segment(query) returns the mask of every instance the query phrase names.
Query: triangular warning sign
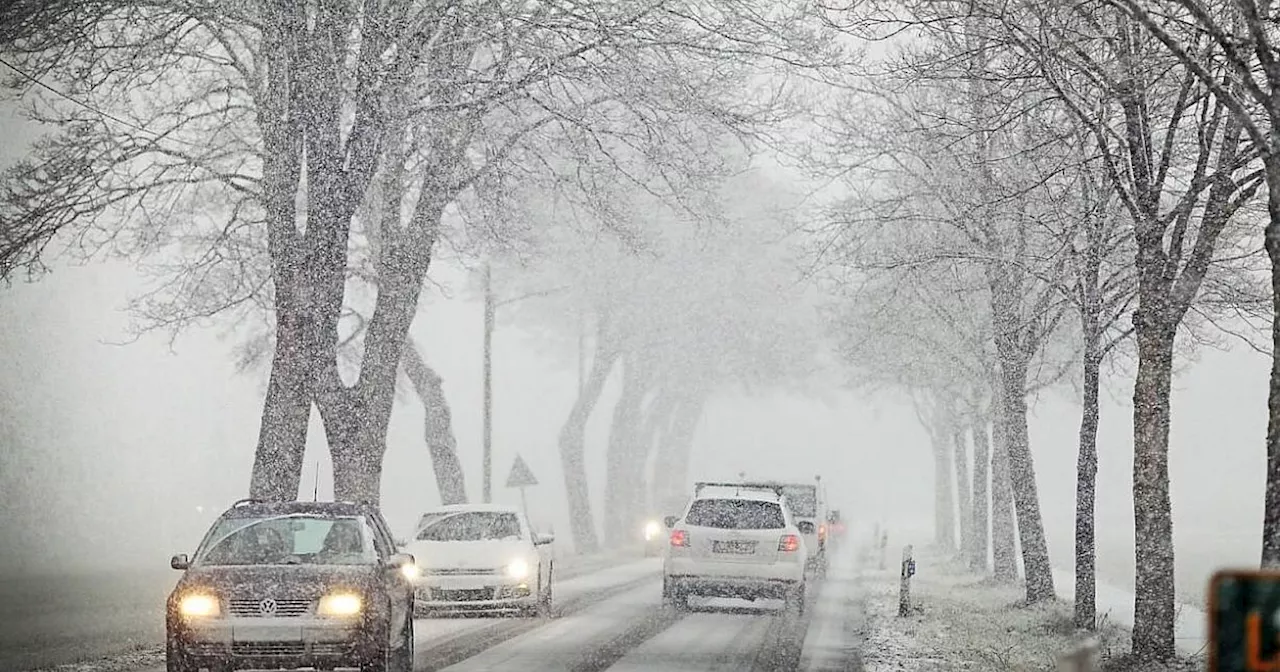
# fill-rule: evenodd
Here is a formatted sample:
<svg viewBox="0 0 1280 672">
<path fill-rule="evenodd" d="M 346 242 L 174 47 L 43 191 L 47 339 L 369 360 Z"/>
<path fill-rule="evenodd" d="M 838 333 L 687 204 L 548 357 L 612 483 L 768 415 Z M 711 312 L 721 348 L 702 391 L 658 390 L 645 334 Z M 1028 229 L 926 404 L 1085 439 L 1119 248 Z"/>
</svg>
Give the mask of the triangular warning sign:
<svg viewBox="0 0 1280 672">
<path fill-rule="evenodd" d="M 506 487 L 521 487 L 538 485 L 538 483 L 531 470 L 519 455 L 517 455 L 506 483 Z"/>
</svg>

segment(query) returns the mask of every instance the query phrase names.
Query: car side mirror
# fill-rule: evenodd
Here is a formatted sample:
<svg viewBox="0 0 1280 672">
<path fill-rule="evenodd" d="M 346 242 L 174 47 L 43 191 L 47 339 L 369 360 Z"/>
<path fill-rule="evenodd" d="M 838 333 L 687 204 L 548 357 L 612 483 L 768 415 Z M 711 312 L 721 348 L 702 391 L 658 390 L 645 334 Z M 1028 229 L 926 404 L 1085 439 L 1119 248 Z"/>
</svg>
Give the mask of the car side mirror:
<svg viewBox="0 0 1280 672">
<path fill-rule="evenodd" d="M 171 557 L 170 565 L 173 570 L 187 570 L 190 566 L 190 560 L 188 554 L 178 554 Z"/>
<path fill-rule="evenodd" d="M 535 546 L 545 545 L 553 543 L 555 539 L 555 535 L 551 533 L 543 533 L 534 535 L 533 541 Z"/>
<path fill-rule="evenodd" d="M 664 521 L 664 526 L 668 529 L 673 529 L 679 520 L 679 516 L 667 516 L 663 519 Z"/>
<path fill-rule="evenodd" d="M 796 524 L 798 530 L 803 534 L 807 535 L 815 533 L 815 527 L 813 523 L 809 521 L 801 521 Z"/>
<path fill-rule="evenodd" d="M 400 569 L 406 566 L 411 566 L 416 564 L 416 559 L 412 554 L 402 553 L 396 553 L 391 555 L 387 562 L 387 566 L 392 569 Z"/>
</svg>

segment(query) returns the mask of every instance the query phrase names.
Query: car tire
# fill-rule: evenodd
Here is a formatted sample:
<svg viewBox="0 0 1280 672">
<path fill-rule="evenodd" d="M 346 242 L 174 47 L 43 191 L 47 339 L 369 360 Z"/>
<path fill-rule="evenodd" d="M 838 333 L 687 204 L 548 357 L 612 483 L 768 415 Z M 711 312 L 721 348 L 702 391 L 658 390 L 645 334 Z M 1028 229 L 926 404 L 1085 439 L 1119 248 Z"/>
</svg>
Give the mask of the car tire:
<svg viewBox="0 0 1280 672">
<path fill-rule="evenodd" d="M 798 586 L 789 590 L 785 598 L 784 611 L 791 615 L 799 616 L 805 614 L 806 604 L 806 583 L 802 580 Z"/>
<path fill-rule="evenodd" d="M 392 642 L 388 641 L 386 647 L 382 652 L 380 659 L 361 666 L 362 672 L 412 672 L 414 653 L 414 620 L 410 614 L 400 636 L 399 646 L 392 647 Z"/>
<path fill-rule="evenodd" d="M 198 668 L 186 655 L 179 644 L 175 642 L 171 639 L 167 638 L 166 643 L 166 672 L 197 672 Z"/>
<path fill-rule="evenodd" d="M 553 604 L 553 586 L 554 562 L 548 566 L 547 581 L 545 586 L 540 586 L 538 598 L 535 610 L 536 615 L 542 617 L 550 617 Z"/>
</svg>

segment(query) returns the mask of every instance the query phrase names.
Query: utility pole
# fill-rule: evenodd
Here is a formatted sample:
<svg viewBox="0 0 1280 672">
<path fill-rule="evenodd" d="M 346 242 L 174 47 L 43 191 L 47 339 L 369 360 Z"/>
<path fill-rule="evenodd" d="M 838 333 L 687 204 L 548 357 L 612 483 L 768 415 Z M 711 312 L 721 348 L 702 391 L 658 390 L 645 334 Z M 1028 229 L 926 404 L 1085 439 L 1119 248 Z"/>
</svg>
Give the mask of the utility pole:
<svg viewBox="0 0 1280 672">
<path fill-rule="evenodd" d="M 484 322 L 483 355 L 483 490 L 482 499 L 484 503 L 491 503 L 492 450 L 492 368 L 491 345 L 496 307 L 491 286 L 491 265 L 486 261 L 484 272 Z"/>
</svg>

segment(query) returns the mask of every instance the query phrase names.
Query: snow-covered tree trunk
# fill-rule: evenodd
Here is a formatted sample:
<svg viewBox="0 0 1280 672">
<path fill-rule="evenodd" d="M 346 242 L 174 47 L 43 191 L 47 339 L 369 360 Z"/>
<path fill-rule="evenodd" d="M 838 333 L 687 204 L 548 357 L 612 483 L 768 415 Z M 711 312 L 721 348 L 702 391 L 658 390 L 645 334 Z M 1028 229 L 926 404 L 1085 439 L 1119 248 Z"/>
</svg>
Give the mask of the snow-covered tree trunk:
<svg viewBox="0 0 1280 672">
<path fill-rule="evenodd" d="M 1004 583 L 1012 583 L 1018 580 L 1016 539 L 1017 535 L 1009 470 L 1006 411 L 1002 389 L 997 385 L 994 405 L 991 413 L 992 461 L 991 487 L 992 491 L 992 538 L 994 579 Z"/>
<path fill-rule="evenodd" d="M 604 531 L 605 543 L 615 547 L 626 543 L 633 535 L 629 502 L 634 500 L 633 491 L 643 483 L 636 478 L 638 472 L 637 465 L 644 466 L 636 459 L 643 454 L 639 443 L 642 418 L 642 406 L 650 381 L 647 368 L 642 366 L 637 354 L 629 351 L 621 357 L 622 392 L 614 408 L 606 457 L 606 480 L 604 510 Z"/>
<path fill-rule="evenodd" d="M 402 367 L 421 402 L 424 410 L 424 439 L 430 455 L 442 505 L 464 504 L 468 501 L 464 472 L 457 454 L 457 443 L 452 427 L 450 407 L 444 394 L 441 377 L 426 363 L 416 344 L 410 338 L 404 348 Z"/>
<path fill-rule="evenodd" d="M 594 515 L 591 508 L 585 461 L 585 433 L 586 425 L 620 354 L 611 339 L 607 315 L 598 321 L 595 353 L 583 389 L 578 396 L 560 433 L 559 442 L 561 462 L 568 501 L 571 527 L 575 549 L 579 553 L 590 553 L 598 550 L 599 544 Z"/>
<path fill-rule="evenodd" d="M 679 513 L 669 508 L 679 506 L 686 500 L 689 486 L 688 479 L 688 470 L 695 434 L 702 417 L 709 392 L 699 389 L 686 390 L 681 397 L 672 413 L 670 427 L 660 444 L 654 472 L 655 476 L 654 488 L 660 506 L 664 507 L 664 513 L 671 514 Z"/>
<path fill-rule="evenodd" d="M 1273 344 L 1268 399 L 1268 419 L 1266 439 L 1267 470 L 1265 482 L 1264 517 L 1262 528 L 1262 549 L 1261 566 L 1268 568 L 1280 567 L 1280 147 L 1273 147 L 1266 159 L 1269 219 L 1265 229 L 1264 245 L 1270 261 L 1273 316 L 1272 331 Z M 1280 144 L 1280 104 L 1271 116 L 1273 143 Z"/>
<path fill-rule="evenodd" d="M 1074 621 L 1077 628 L 1092 630 L 1096 628 L 1096 545 L 1095 518 L 1097 458 L 1097 437 L 1099 421 L 1100 350 L 1095 327 L 1091 331 L 1088 318 L 1086 318 L 1083 360 L 1083 405 L 1078 448 L 1075 529 L 1075 576 Z"/>
<path fill-rule="evenodd" d="M 973 445 L 973 491 L 972 515 L 974 535 L 970 564 L 975 571 L 987 573 L 989 565 L 991 527 L 990 522 L 990 459 L 991 447 L 987 420 L 981 412 L 976 411 L 971 414 L 968 422 Z"/>
<path fill-rule="evenodd" d="M 938 548 L 948 553 L 954 552 L 957 540 L 955 499 L 952 464 L 953 448 L 952 441 L 948 431 L 936 425 L 930 428 L 931 442 L 935 463 L 934 475 L 935 521 L 934 542 Z"/>
<path fill-rule="evenodd" d="M 963 424 L 959 423 L 959 416 L 951 416 L 948 423 L 954 452 L 953 461 L 956 477 L 956 487 L 958 511 L 958 524 L 961 558 L 971 558 L 975 544 L 974 535 L 975 531 L 972 523 L 973 517 L 973 490 L 969 466 L 968 452 L 966 444 Z"/>
<path fill-rule="evenodd" d="M 1004 399 L 1006 418 L 1005 435 L 1009 480 L 1012 491 L 1026 582 L 1026 598 L 1029 604 L 1056 598 L 1040 510 L 1034 465 L 1030 451 L 1027 421 L 1026 386 L 1026 365 L 1011 353 L 1002 353 L 1000 368 L 1004 385 Z"/>
</svg>

